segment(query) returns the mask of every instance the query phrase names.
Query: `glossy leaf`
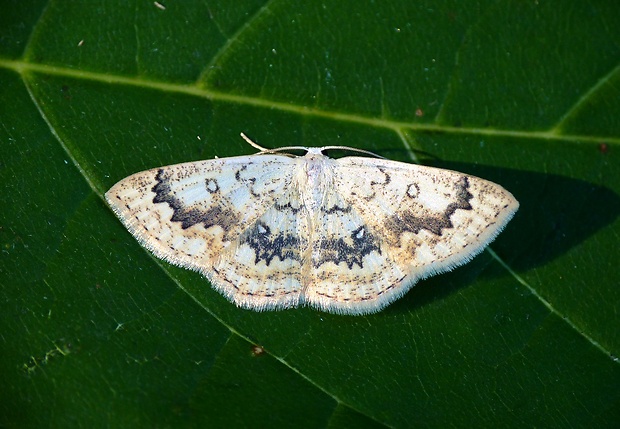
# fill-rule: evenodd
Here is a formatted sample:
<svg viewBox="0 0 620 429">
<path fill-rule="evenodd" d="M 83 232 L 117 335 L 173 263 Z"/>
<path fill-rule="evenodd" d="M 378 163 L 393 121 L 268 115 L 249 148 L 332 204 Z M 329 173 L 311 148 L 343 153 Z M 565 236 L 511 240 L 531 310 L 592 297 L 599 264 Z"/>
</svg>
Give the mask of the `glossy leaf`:
<svg viewBox="0 0 620 429">
<path fill-rule="evenodd" d="M 620 288 L 616 265 L 619 258 L 620 164 L 617 159 L 620 140 L 620 31 L 618 6 L 608 1 L 523 2 L 391 1 L 268 2 L 255 0 L 194 2 L 46 1 L 6 1 L 0 17 L 0 247 L 0 380 L 0 424 L 9 427 L 221 427 L 225 426 L 360 427 L 614 427 L 620 419 Z M 365 317 L 338 316 L 305 309 L 260 314 L 235 308 L 198 275 L 160 262 L 139 246 L 104 203 L 103 193 L 119 179 L 143 169 L 186 161 L 254 153 L 238 136 L 242 131 L 266 147 L 344 145 L 370 150 L 389 158 L 459 170 L 500 183 L 520 200 L 521 210 L 488 251 L 454 272 L 426 280 L 383 312 Z"/>
</svg>

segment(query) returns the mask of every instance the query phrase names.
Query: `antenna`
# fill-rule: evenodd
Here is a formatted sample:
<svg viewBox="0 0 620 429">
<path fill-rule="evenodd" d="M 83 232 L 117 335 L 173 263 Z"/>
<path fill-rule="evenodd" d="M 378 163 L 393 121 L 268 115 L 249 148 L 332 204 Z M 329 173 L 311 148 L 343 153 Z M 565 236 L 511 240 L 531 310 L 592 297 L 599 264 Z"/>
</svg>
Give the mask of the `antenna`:
<svg viewBox="0 0 620 429">
<path fill-rule="evenodd" d="M 290 150 L 302 150 L 309 151 L 310 148 L 302 146 L 292 146 L 284 147 L 273 149 L 268 149 L 263 147 L 259 145 L 253 141 L 242 132 L 240 134 L 243 139 L 249 144 L 253 147 L 259 150 L 263 153 L 275 153 Z M 361 153 L 382 159 L 388 159 L 372 152 L 365 150 L 351 147 L 343 146 L 326 146 L 319 149 L 321 153 L 325 150 L 341 150 L 354 152 Z"/>
</svg>

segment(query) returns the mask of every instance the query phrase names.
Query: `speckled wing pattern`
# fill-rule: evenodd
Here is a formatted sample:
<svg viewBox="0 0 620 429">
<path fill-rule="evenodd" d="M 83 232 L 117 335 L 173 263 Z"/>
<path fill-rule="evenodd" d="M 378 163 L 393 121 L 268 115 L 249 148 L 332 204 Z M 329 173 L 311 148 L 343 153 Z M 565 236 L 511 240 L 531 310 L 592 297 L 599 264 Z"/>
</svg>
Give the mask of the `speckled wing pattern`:
<svg viewBox="0 0 620 429">
<path fill-rule="evenodd" d="M 259 311 L 294 307 L 306 304 L 324 311 L 343 314 L 365 314 L 378 311 L 404 294 L 420 279 L 449 270 L 470 260 L 495 238 L 518 209 L 518 203 L 510 193 L 497 184 L 472 176 L 452 171 L 380 159 L 357 157 L 332 159 L 322 154 L 323 148 L 304 148 L 308 153 L 303 157 L 269 153 L 180 164 L 137 173 L 117 183 L 106 194 L 106 199 L 119 218 L 140 243 L 159 257 L 171 263 L 197 271 L 207 277 L 215 288 L 238 306 Z"/>
</svg>

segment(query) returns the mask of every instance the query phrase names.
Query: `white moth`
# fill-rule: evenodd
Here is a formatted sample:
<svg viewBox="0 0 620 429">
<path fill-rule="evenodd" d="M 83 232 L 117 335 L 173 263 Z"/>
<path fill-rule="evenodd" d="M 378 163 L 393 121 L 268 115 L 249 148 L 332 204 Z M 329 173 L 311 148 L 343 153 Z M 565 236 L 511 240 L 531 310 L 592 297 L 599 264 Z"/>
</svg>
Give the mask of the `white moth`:
<svg viewBox="0 0 620 429">
<path fill-rule="evenodd" d="M 114 212 L 139 242 L 157 256 L 173 264 L 200 272 L 226 297 L 240 307 L 259 311 L 288 308 L 306 304 L 327 312 L 356 315 L 377 312 L 404 294 L 420 279 L 449 270 L 470 260 L 495 238 L 517 211 L 519 204 L 509 192 L 497 184 L 463 173 L 382 159 L 362 157 L 328 158 L 322 151 L 341 147 L 307 148 L 283 148 L 278 150 L 303 149 L 307 154 L 300 157 L 264 149 L 243 137 L 262 151 L 258 154 L 193 162 L 157 168 L 137 173 L 118 182 L 104 195 Z"/>
</svg>

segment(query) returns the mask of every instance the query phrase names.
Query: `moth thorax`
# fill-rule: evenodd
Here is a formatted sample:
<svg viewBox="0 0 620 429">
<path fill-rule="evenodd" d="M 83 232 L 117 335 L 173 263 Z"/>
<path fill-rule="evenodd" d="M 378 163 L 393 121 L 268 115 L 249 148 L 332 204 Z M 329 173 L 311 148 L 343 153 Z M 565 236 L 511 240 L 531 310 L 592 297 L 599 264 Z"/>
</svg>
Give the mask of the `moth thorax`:
<svg viewBox="0 0 620 429">
<path fill-rule="evenodd" d="M 298 179 L 299 188 L 305 206 L 312 211 L 317 211 L 324 203 L 324 199 L 326 194 L 326 190 L 333 179 L 329 162 L 331 160 L 320 154 L 308 154 L 306 157 L 302 158 L 304 162 L 299 174 Z"/>
</svg>

